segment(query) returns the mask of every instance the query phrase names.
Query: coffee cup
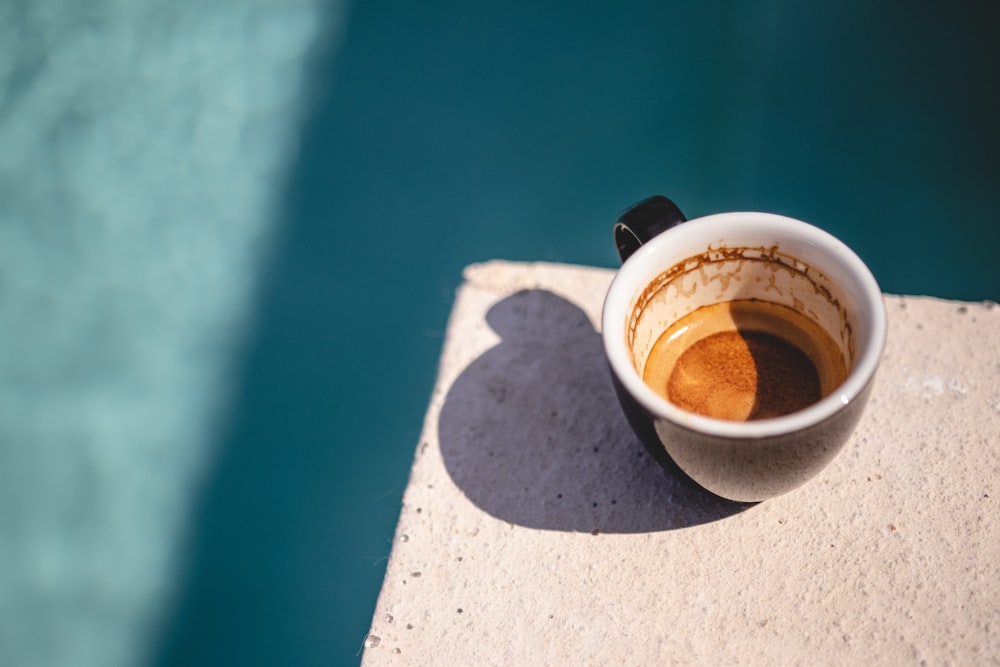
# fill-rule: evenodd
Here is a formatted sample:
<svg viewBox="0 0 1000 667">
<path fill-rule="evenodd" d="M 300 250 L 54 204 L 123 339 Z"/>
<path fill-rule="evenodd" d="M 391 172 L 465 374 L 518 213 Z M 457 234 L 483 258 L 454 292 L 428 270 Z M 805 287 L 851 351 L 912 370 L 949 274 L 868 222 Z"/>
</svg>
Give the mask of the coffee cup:
<svg viewBox="0 0 1000 667">
<path fill-rule="evenodd" d="M 602 338 L 616 392 L 630 425 L 654 458 L 667 468 L 679 471 L 720 498 L 753 503 L 791 491 L 816 475 L 836 456 L 853 432 L 864 410 L 885 345 L 888 320 L 881 291 L 870 270 L 848 246 L 820 228 L 785 216 L 756 212 L 720 213 L 687 221 L 677 205 L 660 195 L 635 204 L 615 222 L 614 238 L 622 263 L 607 293 L 602 316 Z"/>
</svg>

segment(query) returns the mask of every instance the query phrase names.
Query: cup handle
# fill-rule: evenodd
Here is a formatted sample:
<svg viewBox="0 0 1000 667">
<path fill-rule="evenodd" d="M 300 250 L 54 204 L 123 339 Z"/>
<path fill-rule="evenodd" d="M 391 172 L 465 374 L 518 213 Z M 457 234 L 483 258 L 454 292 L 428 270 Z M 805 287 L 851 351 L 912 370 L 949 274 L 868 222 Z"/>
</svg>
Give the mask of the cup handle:
<svg viewBox="0 0 1000 667">
<path fill-rule="evenodd" d="M 661 195 L 655 195 L 632 206 L 619 217 L 614 226 L 614 239 L 620 259 L 623 263 L 642 245 L 661 233 L 686 221 L 686 217 L 673 201 Z"/>
</svg>

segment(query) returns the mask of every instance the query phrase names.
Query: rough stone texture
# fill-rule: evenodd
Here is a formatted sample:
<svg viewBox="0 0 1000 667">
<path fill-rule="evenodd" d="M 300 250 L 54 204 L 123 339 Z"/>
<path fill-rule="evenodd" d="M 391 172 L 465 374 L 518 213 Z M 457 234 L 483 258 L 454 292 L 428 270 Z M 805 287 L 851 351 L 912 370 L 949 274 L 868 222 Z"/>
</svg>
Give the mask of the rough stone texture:
<svg viewBox="0 0 1000 667">
<path fill-rule="evenodd" d="M 658 467 L 645 453 L 620 415 L 600 348 L 599 317 L 611 270 L 555 265 L 494 262 L 468 267 L 453 310 L 439 371 L 403 503 L 387 572 L 364 649 L 363 664 L 541 665 L 546 664 L 999 664 L 1000 647 L 1000 306 L 888 295 L 889 342 L 869 408 L 848 445 L 823 473 L 795 491 L 756 505 L 722 504 Z"/>
</svg>

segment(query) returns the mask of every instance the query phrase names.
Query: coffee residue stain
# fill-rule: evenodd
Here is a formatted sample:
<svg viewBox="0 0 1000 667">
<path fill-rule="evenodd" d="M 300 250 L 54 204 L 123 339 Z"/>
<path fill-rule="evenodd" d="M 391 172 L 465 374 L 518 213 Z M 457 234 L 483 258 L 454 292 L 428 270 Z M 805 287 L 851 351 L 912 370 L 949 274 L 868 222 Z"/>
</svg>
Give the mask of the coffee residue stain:
<svg viewBox="0 0 1000 667">
<path fill-rule="evenodd" d="M 641 315 L 658 294 L 676 281 L 695 271 L 699 271 L 704 285 L 714 280 L 724 281 L 723 290 L 728 286 L 728 281 L 741 271 L 723 273 L 718 271 L 713 277 L 708 275 L 708 267 L 731 261 L 757 261 L 771 265 L 773 272 L 782 269 L 801 276 L 813 287 L 814 291 L 840 313 L 843 325 L 839 334 L 851 361 L 856 357 L 852 328 L 845 310 L 836 297 L 818 280 L 825 278 L 820 272 L 794 257 L 782 252 L 779 244 L 768 246 L 763 246 L 709 247 L 703 252 L 685 259 L 660 274 L 647 285 L 636 301 L 626 326 L 626 339 L 630 349 L 635 349 L 636 332 Z M 683 293 L 677 285 L 678 292 L 687 298 L 696 291 L 696 287 Z M 780 291 L 775 282 L 775 277 L 773 273 L 768 288 Z"/>
<path fill-rule="evenodd" d="M 783 296 L 783 292 L 777 285 L 777 273 L 778 267 L 774 265 L 769 265 L 771 272 L 769 276 L 768 284 L 764 288 L 764 292 L 774 291 Z"/>
</svg>

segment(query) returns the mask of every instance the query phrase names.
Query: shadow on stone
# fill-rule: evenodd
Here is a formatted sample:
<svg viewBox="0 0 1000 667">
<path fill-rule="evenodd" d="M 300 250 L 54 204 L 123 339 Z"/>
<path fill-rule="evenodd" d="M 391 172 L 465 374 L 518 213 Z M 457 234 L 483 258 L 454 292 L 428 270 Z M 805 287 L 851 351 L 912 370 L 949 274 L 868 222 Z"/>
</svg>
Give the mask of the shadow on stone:
<svg viewBox="0 0 1000 667">
<path fill-rule="evenodd" d="M 439 439 L 445 465 L 453 480 L 472 502 L 493 516 L 520 526 L 560 531 L 620 533 L 649 532 L 682 528 L 719 520 L 750 507 L 721 499 L 697 486 L 678 471 L 665 470 L 651 458 L 630 429 L 617 402 L 599 336 L 583 311 L 576 305 L 546 290 L 530 290 L 517 293 L 492 306 L 486 320 L 503 340 L 471 363 L 451 386 L 439 417 Z"/>
</svg>

